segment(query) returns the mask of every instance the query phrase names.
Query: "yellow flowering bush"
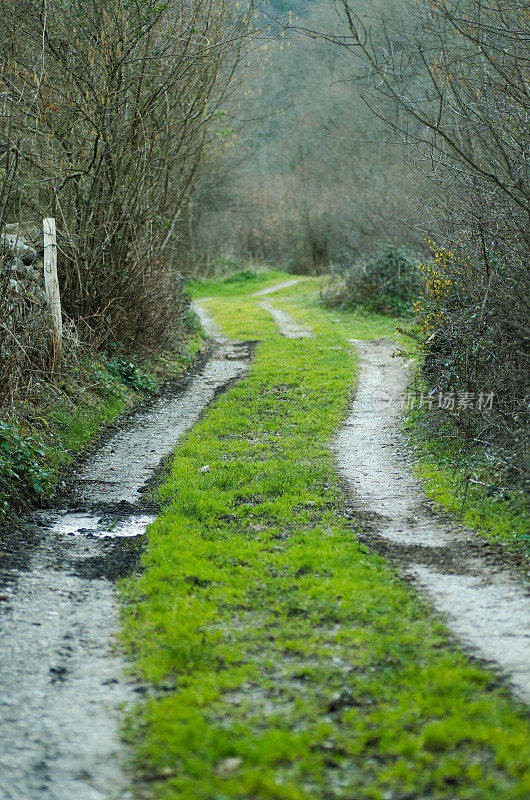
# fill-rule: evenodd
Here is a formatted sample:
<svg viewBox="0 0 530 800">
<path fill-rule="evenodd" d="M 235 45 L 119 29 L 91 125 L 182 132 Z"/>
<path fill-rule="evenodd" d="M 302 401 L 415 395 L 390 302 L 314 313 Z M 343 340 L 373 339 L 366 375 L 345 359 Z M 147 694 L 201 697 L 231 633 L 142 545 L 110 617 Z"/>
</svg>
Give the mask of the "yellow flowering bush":
<svg viewBox="0 0 530 800">
<path fill-rule="evenodd" d="M 498 438 L 497 432 L 501 431 L 504 438 L 515 438 L 528 426 L 528 353 L 525 342 L 529 333 L 521 309 L 527 296 L 529 264 L 521 259 L 509 261 L 493 253 L 466 252 L 465 244 L 449 247 L 427 239 L 428 255 L 417 267 L 421 278 L 421 289 L 413 304 L 417 325 L 411 329 L 397 328 L 414 340 L 416 347 L 423 355 L 419 376 L 423 386 L 434 396 L 444 393 L 464 394 L 469 398 L 495 397 L 488 407 L 471 402 L 453 414 L 461 432 L 465 429 Z"/>
<path fill-rule="evenodd" d="M 424 260 L 417 266 L 422 276 L 423 294 L 412 304 L 421 326 L 421 332 L 423 336 L 430 336 L 441 329 L 450 322 L 452 313 L 461 308 L 463 303 L 468 303 L 470 299 L 469 282 L 472 278 L 472 265 L 468 256 L 464 257 L 431 240 L 427 240 L 431 257 Z"/>
</svg>

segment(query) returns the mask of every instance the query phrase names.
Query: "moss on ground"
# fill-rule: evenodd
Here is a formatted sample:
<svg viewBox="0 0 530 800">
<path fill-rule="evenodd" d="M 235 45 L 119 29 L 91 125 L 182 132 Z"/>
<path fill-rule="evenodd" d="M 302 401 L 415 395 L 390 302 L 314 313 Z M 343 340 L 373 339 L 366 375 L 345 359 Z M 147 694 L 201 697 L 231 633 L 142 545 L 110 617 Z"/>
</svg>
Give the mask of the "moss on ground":
<svg viewBox="0 0 530 800">
<path fill-rule="evenodd" d="M 449 640 L 444 626 L 431 618 L 416 595 L 388 563 L 358 544 L 355 527 L 342 515 L 342 502 L 329 445 L 348 405 L 355 373 L 355 354 L 346 339 L 387 334 L 382 318 L 355 319 L 318 310 L 314 304 L 316 287 L 309 281 L 273 300 L 315 329 L 315 338 L 291 341 L 279 336 L 269 315 L 241 290 L 238 297 L 212 299 L 207 306 L 230 337 L 260 340 L 249 376 L 216 401 L 178 447 L 169 477 L 160 491 L 166 510 L 149 529 L 143 573 L 124 585 L 123 635 L 139 676 L 153 686 L 129 723 L 128 736 L 134 745 L 140 778 L 138 795 L 155 800 L 319 800 L 336 797 L 351 800 L 512 800 L 529 797 L 529 719 L 491 672 L 476 663 Z"/>
</svg>

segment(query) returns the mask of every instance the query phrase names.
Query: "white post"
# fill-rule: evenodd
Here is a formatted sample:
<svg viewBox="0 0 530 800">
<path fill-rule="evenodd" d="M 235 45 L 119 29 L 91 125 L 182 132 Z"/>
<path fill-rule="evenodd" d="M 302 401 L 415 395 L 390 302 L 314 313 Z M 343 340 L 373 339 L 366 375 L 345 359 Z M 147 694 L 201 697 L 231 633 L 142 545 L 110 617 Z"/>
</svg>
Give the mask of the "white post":
<svg viewBox="0 0 530 800">
<path fill-rule="evenodd" d="M 46 301 L 52 324 L 52 339 L 53 345 L 51 365 L 51 375 L 54 376 L 58 370 L 62 355 L 62 320 L 60 294 L 57 272 L 57 250 L 55 218 L 45 218 L 43 222 L 44 250 L 44 272 Z"/>
</svg>

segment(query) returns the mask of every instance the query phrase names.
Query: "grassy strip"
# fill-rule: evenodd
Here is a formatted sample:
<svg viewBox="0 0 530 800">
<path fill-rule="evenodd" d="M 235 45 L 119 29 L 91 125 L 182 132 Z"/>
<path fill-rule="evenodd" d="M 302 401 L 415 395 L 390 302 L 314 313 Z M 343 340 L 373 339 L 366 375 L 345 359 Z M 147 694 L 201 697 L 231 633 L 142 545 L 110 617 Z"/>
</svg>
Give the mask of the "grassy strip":
<svg viewBox="0 0 530 800">
<path fill-rule="evenodd" d="M 530 554 L 530 511 L 524 489 L 503 486 L 503 482 L 488 463 L 488 454 L 477 447 L 473 448 L 462 440 L 457 431 L 446 430 L 443 438 L 431 430 L 426 435 L 424 415 L 418 412 L 409 415 L 406 428 L 415 451 L 416 461 L 416 471 L 429 497 L 460 517 L 468 525 L 480 533 L 497 542 Z M 473 483 L 476 478 L 480 483 Z"/>
<path fill-rule="evenodd" d="M 530 789 L 527 761 L 530 738 L 529 723 L 492 676 L 449 643 L 442 625 L 430 619 L 419 601 L 386 562 L 357 545 L 355 531 L 345 519 L 328 444 L 346 409 L 355 361 L 346 339 L 368 334 L 346 318 L 340 323 L 310 307 L 306 284 L 301 295 L 290 294 L 290 310 L 313 325 L 317 337 L 290 342 L 277 335 L 269 315 L 248 298 L 210 301 L 209 306 L 231 337 L 261 339 L 250 376 L 219 399 L 178 448 L 169 479 L 162 490 L 167 510 L 150 528 L 143 574 L 124 587 L 124 638 L 134 655 L 138 674 L 155 686 L 129 727 L 143 781 L 140 795 L 165 800 L 314 800 L 324 798 L 507 800 L 527 797 Z M 198 472 L 207 463 L 212 472 Z"/>
<path fill-rule="evenodd" d="M 86 358 L 78 364 L 65 367 L 58 381 L 53 384 L 42 383 L 26 396 L 23 403 L 0 419 L 0 518 L 53 492 L 60 473 L 104 425 L 112 421 L 150 394 L 156 393 L 161 383 L 182 373 L 190 363 L 203 341 L 197 336 L 183 345 L 181 351 L 163 356 L 150 356 L 139 363 L 118 355 L 95 359 Z"/>
<path fill-rule="evenodd" d="M 250 269 L 242 269 L 219 279 L 198 279 L 187 284 L 187 289 L 192 298 L 205 297 L 209 295 L 220 297 L 234 297 L 244 293 L 250 293 L 271 287 L 278 283 L 296 279 L 296 276 L 264 268 L 257 267 Z"/>
</svg>

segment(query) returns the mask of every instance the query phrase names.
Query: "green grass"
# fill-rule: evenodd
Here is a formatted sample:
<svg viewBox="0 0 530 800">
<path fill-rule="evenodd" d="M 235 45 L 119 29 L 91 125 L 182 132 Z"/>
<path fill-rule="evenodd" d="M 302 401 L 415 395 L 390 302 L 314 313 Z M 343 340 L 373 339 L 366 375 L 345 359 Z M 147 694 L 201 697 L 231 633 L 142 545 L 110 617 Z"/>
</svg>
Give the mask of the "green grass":
<svg viewBox="0 0 530 800">
<path fill-rule="evenodd" d="M 468 800 L 512 800 L 529 797 L 529 721 L 488 670 L 482 669 L 448 641 L 443 625 L 429 617 L 420 601 L 389 564 L 357 543 L 356 530 L 345 518 L 329 445 L 348 405 L 355 373 L 355 355 L 347 340 L 387 332 L 380 319 L 351 320 L 347 315 L 325 313 L 311 306 L 311 286 L 281 294 L 283 306 L 315 328 L 315 338 L 290 341 L 278 335 L 270 316 L 243 294 L 232 301 L 221 297 L 208 303 L 229 336 L 260 340 L 249 376 L 216 401 L 178 447 L 168 479 L 160 491 L 166 510 L 149 529 L 143 572 L 123 587 L 123 635 L 139 676 L 154 687 L 129 721 L 128 735 L 135 748 L 139 796 L 157 800 L 317 800 L 336 797 L 346 800 Z M 198 472 L 207 463 L 212 472 Z"/>
<path fill-rule="evenodd" d="M 407 429 L 409 436 L 414 443 L 416 460 L 416 471 L 428 496 L 459 517 L 474 530 L 503 545 L 523 551 L 530 552 L 530 510 L 526 494 L 522 488 L 504 486 L 502 475 L 492 466 L 488 451 L 463 441 L 458 431 L 449 428 L 443 431 L 444 435 L 438 435 L 430 429 L 428 435 L 425 429 L 425 420 L 421 413 L 413 413 L 407 420 Z"/>
<path fill-rule="evenodd" d="M 187 285 L 187 289 L 192 298 L 205 297 L 209 295 L 223 297 L 234 297 L 243 293 L 255 292 L 272 286 L 279 282 L 283 282 L 296 279 L 296 277 L 287 273 L 258 267 L 251 269 L 243 269 L 220 279 L 207 279 L 190 281 Z"/>
</svg>

